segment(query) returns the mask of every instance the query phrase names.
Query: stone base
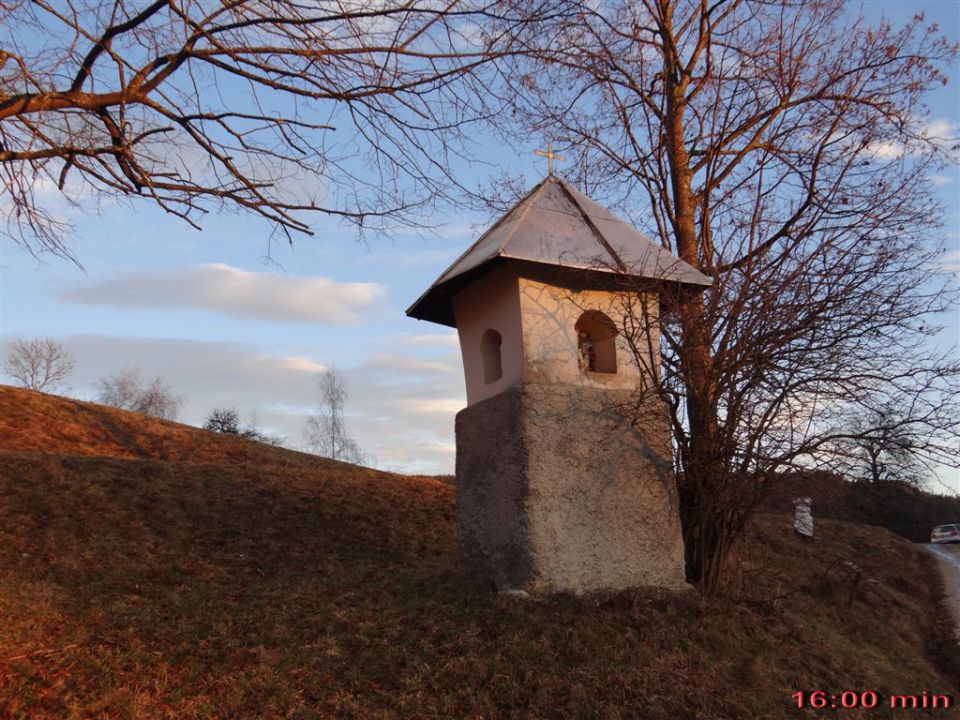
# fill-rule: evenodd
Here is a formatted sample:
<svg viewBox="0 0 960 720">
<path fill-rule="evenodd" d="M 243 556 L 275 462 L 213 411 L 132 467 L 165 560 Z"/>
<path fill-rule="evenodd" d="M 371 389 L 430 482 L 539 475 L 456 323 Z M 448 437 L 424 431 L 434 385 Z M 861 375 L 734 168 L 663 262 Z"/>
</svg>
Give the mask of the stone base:
<svg viewBox="0 0 960 720">
<path fill-rule="evenodd" d="M 497 589 L 523 590 L 534 593 L 611 591 L 643 586 L 685 588 L 683 548 L 670 455 L 670 437 L 665 408 L 651 404 L 645 433 L 633 429 L 614 405 L 629 398 L 628 392 L 532 383 L 510 389 L 461 411 L 456 418 L 457 463 L 456 468 L 457 513 L 461 556 L 465 572 Z"/>
</svg>

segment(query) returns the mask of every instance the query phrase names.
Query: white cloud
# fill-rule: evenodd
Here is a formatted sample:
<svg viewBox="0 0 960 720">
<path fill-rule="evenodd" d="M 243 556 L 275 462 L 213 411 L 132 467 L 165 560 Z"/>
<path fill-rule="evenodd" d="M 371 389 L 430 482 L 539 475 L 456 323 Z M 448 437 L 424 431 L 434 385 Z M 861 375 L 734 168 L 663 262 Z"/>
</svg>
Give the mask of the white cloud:
<svg viewBox="0 0 960 720">
<path fill-rule="evenodd" d="M 428 346 L 459 347 L 459 340 L 455 331 L 448 334 L 438 334 L 406 335 L 398 336 L 396 341 L 398 345 L 419 347 Z"/>
<path fill-rule="evenodd" d="M 465 408 L 465 401 L 459 398 L 419 399 L 414 398 L 407 399 L 398 404 L 404 412 L 421 414 L 425 413 L 444 414 L 454 414 Z"/>
<path fill-rule="evenodd" d="M 956 141 L 957 137 L 958 127 L 946 119 L 940 118 L 930 122 L 924 127 L 923 136 L 932 140 L 937 140 L 951 142 Z"/>
<path fill-rule="evenodd" d="M 303 372 L 317 374 L 323 373 L 330 368 L 328 366 L 307 358 L 296 356 L 277 359 L 281 369 L 297 372 Z"/>
<path fill-rule="evenodd" d="M 384 286 L 374 283 L 347 283 L 321 277 L 299 277 L 267 272 L 251 272 L 223 264 L 210 264 L 185 268 L 150 272 L 138 271 L 128 272 L 117 277 L 62 291 L 57 294 L 60 299 L 74 303 L 128 308 L 165 309 L 182 308 L 208 310 L 239 317 L 335 325 L 355 324 L 359 322 L 386 297 Z"/>
<path fill-rule="evenodd" d="M 866 153 L 876 158 L 883 159 L 896 159 L 902 157 L 905 153 L 905 146 L 901 143 L 892 141 L 872 142 L 866 149 Z"/>
<path fill-rule="evenodd" d="M 426 439 L 421 440 L 414 438 L 401 445 L 393 445 L 389 447 L 378 447 L 374 449 L 379 461 L 379 467 L 383 469 L 392 469 L 414 474 L 453 474 L 456 449 L 453 440 L 446 442 Z"/>
<path fill-rule="evenodd" d="M 391 373 L 402 374 L 421 374 L 446 373 L 457 372 L 458 368 L 453 366 L 448 362 L 442 362 L 434 360 L 426 360 L 388 353 L 380 353 L 372 356 L 367 362 L 367 366 Z"/>
<path fill-rule="evenodd" d="M 77 361 L 72 383 L 80 390 L 86 388 L 85 398 L 92 399 L 94 382 L 100 377 L 126 366 L 139 366 L 145 376 L 160 376 L 169 382 L 174 390 L 187 398 L 183 416 L 187 422 L 202 421 L 207 411 L 215 405 L 239 405 L 259 409 L 260 405 L 288 405 L 292 407 L 311 407 L 314 401 L 317 376 L 328 367 L 320 359 L 272 352 L 264 348 L 241 343 L 94 335 L 68 335 L 61 340 L 75 355 Z"/>
<path fill-rule="evenodd" d="M 430 443 L 433 448 L 435 448 L 436 452 L 454 456 L 456 452 L 456 447 L 455 443 L 447 442 L 441 442 L 437 441 L 437 442 Z"/>
<path fill-rule="evenodd" d="M 960 250 L 956 250 L 948 253 L 941 257 L 939 263 L 939 267 L 945 271 L 960 277 Z"/>
<path fill-rule="evenodd" d="M 949 176 L 945 175 L 931 175 L 929 179 L 937 186 L 941 186 L 949 184 L 953 182 L 953 178 Z"/>
<path fill-rule="evenodd" d="M 865 150 L 867 154 L 882 160 L 891 160 L 914 155 L 920 152 L 925 141 L 956 158 L 957 144 L 960 137 L 960 126 L 944 119 L 937 119 L 929 122 L 920 129 L 918 134 L 921 140 L 911 141 L 905 144 L 899 141 L 883 141 L 871 143 Z M 945 176 L 937 176 L 931 179 L 936 183 L 938 178 Z"/>
</svg>

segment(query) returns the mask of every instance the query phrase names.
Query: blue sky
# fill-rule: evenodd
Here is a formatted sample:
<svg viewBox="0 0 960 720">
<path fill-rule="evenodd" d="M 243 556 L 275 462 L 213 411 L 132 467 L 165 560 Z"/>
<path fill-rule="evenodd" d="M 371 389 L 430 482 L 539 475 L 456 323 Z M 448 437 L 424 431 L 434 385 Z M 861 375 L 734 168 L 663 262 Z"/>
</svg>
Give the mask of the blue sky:
<svg viewBox="0 0 960 720">
<path fill-rule="evenodd" d="M 293 448 L 302 444 L 301 429 L 316 400 L 316 377 L 325 367 L 334 366 L 344 375 L 350 395 L 346 410 L 349 430 L 381 468 L 422 473 L 452 473 L 454 460 L 453 417 L 465 404 L 464 382 L 454 330 L 405 318 L 404 309 L 476 238 L 491 217 L 467 214 L 438 218 L 439 230 L 425 235 L 403 234 L 357 242 L 351 230 L 322 217 L 314 223 L 315 236 L 296 238 L 293 247 L 276 243 L 270 250 L 273 263 L 266 262 L 268 228 L 252 218 L 229 213 L 206 218 L 202 233 L 148 205 L 107 204 L 94 216 L 59 206 L 74 222 L 78 237 L 71 247 L 84 268 L 50 256 L 40 264 L 6 237 L 0 239 L 0 339 L 6 346 L 11 339 L 50 336 L 68 345 L 77 358 L 69 395 L 92 400 L 94 380 L 126 366 L 139 366 L 147 376 L 161 375 L 186 401 L 179 419 L 199 425 L 214 406 L 234 406 L 246 422 L 255 419 L 264 430 L 286 436 Z M 951 38 L 960 38 L 960 1 L 933 2 L 866 2 L 865 11 L 872 19 L 881 13 L 902 22 L 921 9 Z M 528 147 L 485 154 L 491 165 L 468 170 L 479 179 L 503 171 L 536 182 L 545 172 L 545 162 L 531 153 L 545 141 L 532 137 Z M 954 167 L 935 180 L 944 203 L 952 264 L 960 267 L 960 179 Z M 933 118 L 956 130 L 960 119 L 960 68 L 953 68 L 950 84 L 930 97 Z M 943 340 L 954 345 L 960 343 L 956 321 Z M 949 487 L 960 492 L 960 477 L 944 478 Z"/>
</svg>

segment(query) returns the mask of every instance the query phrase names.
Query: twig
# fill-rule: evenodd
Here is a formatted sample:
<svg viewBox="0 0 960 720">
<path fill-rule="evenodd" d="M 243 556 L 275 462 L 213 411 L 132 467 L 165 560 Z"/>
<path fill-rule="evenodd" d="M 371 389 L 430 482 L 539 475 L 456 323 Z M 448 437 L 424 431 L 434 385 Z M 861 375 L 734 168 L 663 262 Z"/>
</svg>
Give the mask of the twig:
<svg viewBox="0 0 960 720">
<path fill-rule="evenodd" d="M 28 653 L 4 659 L 2 662 L 8 663 L 38 655 L 51 654 L 62 652 L 71 648 L 79 647 L 79 643 L 69 644 L 60 648 L 38 650 Z"/>
</svg>

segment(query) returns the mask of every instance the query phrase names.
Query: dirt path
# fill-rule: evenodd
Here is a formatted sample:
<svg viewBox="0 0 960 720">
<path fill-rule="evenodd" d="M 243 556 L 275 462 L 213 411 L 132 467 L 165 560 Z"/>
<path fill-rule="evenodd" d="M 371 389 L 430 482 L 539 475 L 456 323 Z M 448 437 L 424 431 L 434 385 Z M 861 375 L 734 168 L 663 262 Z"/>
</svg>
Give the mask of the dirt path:
<svg viewBox="0 0 960 720">
<path fill-rule="evenodd" d="M 940 544 L 936 545 L 928 544 L 923 547 L 937 559 L 945 585 L 945 603 L 952 614 L 958 631 L 960 631 L 960 544 Z"/>
</svg>

